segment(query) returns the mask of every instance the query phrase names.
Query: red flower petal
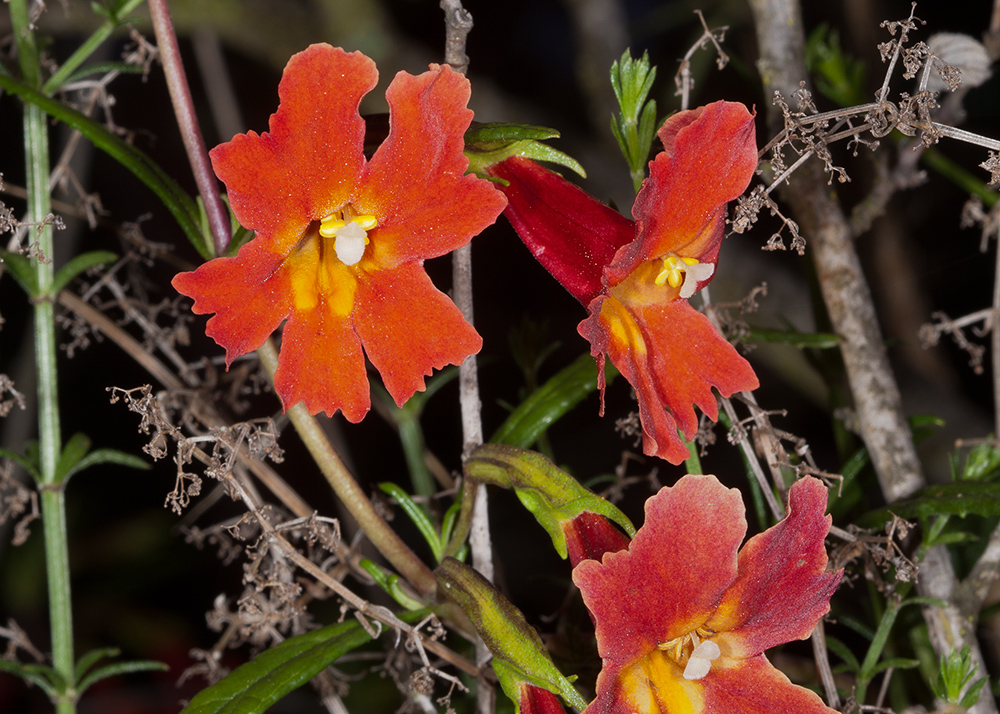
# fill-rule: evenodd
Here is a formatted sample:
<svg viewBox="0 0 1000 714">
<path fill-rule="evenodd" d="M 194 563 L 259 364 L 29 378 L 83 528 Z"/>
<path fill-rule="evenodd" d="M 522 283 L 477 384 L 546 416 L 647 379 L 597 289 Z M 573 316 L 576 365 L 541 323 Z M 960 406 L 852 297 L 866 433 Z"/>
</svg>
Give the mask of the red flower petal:
<svg viewBox="0 0 1000 714">
<path fill-rule="evenodd" d="M 528 684 L 522 682 L 521 689 L 520 714 L 565 714 L 565 710 L 557 696 L 548 690 Z"/>
<path fill-rule="evenodd" d="M 628 550 L 605 555 L 602 562 L 585 560 L 573 570 L 573 578 L 596 622 L 597 645 L 604 664 L 597 684 L 598 698 L 613 693 L 619 672 L 663 643 L 686 634 L 705 624 L 737 573 L 737 549 L 747 529 L 740 491 L 723 487 L 715 477 L 687 475 L 673 487 L 665 487 L 645 503 L 646 521 L 637 533 Z"/>
<path fill-rule="evenodd" d="M 676 114 L 658 132 L 666 149 L 650 163 L 650 175 L 643 184 L 633 208 L 633 217 L 637 220 L 638 238 L 620 251 L 606 273 L 610 285 L 616 285 L 643 261 L 673 253 L 708 263 L 713 260 L 723 235 L 726 203 L 736 198 L 746 189 L 757 165 L 757 154 L 753 117 L 741 103 L 715 102 L 704 107 Z"/>
<path fill-rule="evenodd" d="M 510 182 L 508 186 L 499 186 L 509 201 L 505 215 L 525 244 L 540 263 L 575 297 L 586 305 L 603 291 L 602 278 L 604 267 L 611 262 L 616 252 L 635 238 L 635 224 L 560 176 L 530 160 L 515 156 L 489 168 L 489 174 Z"/>
<path fill-rule="evenodd" d="M 493 223 L 506 204 L 505 197 L 489 182 L 472 175 L 463 176 L 469 163 L 464 154 L 464 134 L 474 115 L 467 107 L 471 92 L 469 81 L 446 65 L 433 65 L 431 70 L 415 77 L 400 71 L 385 92 L 390 109 L 390 134 L 372 157 L 359 183 L 354 205 L 361 212 L 379 217 L 379 228 L 372 240 L 375 261 L 382 267 L 442 255 L 468 243 L 474 235 Z"/>
<path fill-rule="evenodd" d="M 568 555 L 571 564 L 574 568 L 584 560 L 600 560 L 605 553 L 625 550 L 629 545 L 629 538 L 619 530 L 605 517 L 588 511 L 584 511 L 571 520 L 562 522 L 563 532 L 566 538 Z"/>
<path fill-rule="evenodd" d="M 689 440 L 697 432 L 697 417 L 692 406 L 696 403 L 713 421 L 717 416 L 717 403 L 711 388 L 716 387 L 722 395 L 727 397 L 736 392 L 755 389 L 759 383 L 748 362 L 718 333 L 705 316 L 695 310 L 684 300 L 638 305 L 625 305 L 613 297 L 600 299 L 591 305 L 591 316 L 579 325 L 578 332 L 591 342 L 591 351 L 596 357 L 605 352 L 637 392 L 644 437 L 644 453 L 678 464 L 687 459 L 690 453 L 677 434 L 678 426 Z"/>
<path fill-rule="evenodd" d="M 452 301 L 435 288 L 421 266 L 410 263 L 391 270 L 372 273 L 359 281 L 354 314 L 354 325 L 363 342 L 369 358 L 381 375 L 386 388 L 400 406 L 414 393 L 425 389 L 424 376 L 448 364 L 461 364 L 467 356 L 481 350 L 482 338 L 466 321 Z"/>
<path fill-rule="evenodd" d="M 378 76 L 373 61 L 358 52 L 349 54 L 338 48 L 318 43 L 293 56 L 288 62 L 278 89 L 280 106 L 270 119 L 268 133 L 239 135 L 210 151 L 214 171 L 226 185 L 229 202 L 237 218 L 244 227 L 255 230 L 258 238 L 273 240 L 272 251 L 287 253 L 298 242 L 309 223 L 327 216 L 347 203 L 364 163 L 363 148 L 365 125 L 358 112 L 361 97 L 376 86 Z"/>
<path fill-rule="evenodd" d="M 288 315 L 291 309 L 291 287 L 289 275 L 281 266 L 284 256 L 272 252 L 266 241 L 253 240 L 242 246 L 235 258 L 220 258 L 204 263 L 196 271 L 177 274 L 171 282 L 177 291 L 196 300 L 192 309 L 195 314 L 217 313 L 207 321 L 206 334 L 225 348 L 227 369 L 234 359 L 258 348 Z"/>
<path fill-rule="evenodd" d="M 829 611 L 829 600 L 839 583 L 843 572 L 826 572 L 827 558 L 824 540 L 830 528 L 831 518 L 825 515 L 828 493 L 824 483 L 807 476 L 795 483 L 789 491 L 788 516 L 773 527 L 749 540 L 739 554 L 739 574 L 709 625 L 715 631 L 727 631 L 727 639 L 736 656 L 751 657 L 779 644 L 809 637 L 820 618 Z"/>
<path fill-rule="evenodd" d="M 324 410 L 331 417 L 339 408 L 347 420 L 356 423 L 362 420 L 370 408 L 369 386 L 360 340 L 351 327 L 351 319 L 336 316 L 328 308 L 323 298 L 314 309 L 294 312 L 287 322 L 283 331 L 279 362 L 274 378 L 274 386 L 286 410 L 301 400 L 312 415 Z"/>
<path fill-rule="evenodd" d="M 700 680 L 704 702 L 704 711 L 713 713 L 736 712 L 743 714 L 836 714 L 836 711 L 826 706 L 818 695 L 808 689 L 792 684 L 784 674 L 772 666 L 762 654 L 751 659 L 731 661 L 719 660 L 712 668 L 709 674 Z"/>
</svg>

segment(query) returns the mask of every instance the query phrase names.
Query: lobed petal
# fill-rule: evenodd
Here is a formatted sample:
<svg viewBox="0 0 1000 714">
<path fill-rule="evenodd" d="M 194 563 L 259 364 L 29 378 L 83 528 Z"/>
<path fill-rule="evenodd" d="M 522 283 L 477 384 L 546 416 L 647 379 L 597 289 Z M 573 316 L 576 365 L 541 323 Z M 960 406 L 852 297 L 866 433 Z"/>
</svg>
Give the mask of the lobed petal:
<svg viewBox="0 0 1000 714">
<path fill-rule="evenodd" d="M 380 373 L 386 388 L 400 406 L 414 393 L 425 389 L 424 377 L 449 364 L 461 364 L 465 358 L 481 349 L 482 339 L 450 299 L 434 287 L 421 265 L 409 263 L 390 270 L 372 272 L 359 281 L 354 314 L 354 326 L 372 363 Z"/>
<path fill-rule="evenodd" d="M 747 660 L 719 660 L 701 681 L 705 712 L 739 712 L 743 714 L 836 714 L 836 710 L 827 707 L 818 695 L 806 688 L 792 684 L 784 674 L 772 666 L 762 654 Z"/>
<path fill-rule="evenodd" d="M 671 116 L 658 133 L 666 148 L 650 164 L 650 175 L 644 182 L 633 207 L 633 216 L 637 223 L 637 239 L 617 254 L 607 273 L 609 284 L 614 285 L 621 281 L 641 262 L 673 253 L 705 262 L 713 261 L 724 232 L 726 203 L 742 194 L 749 183 L 758 162 L 753 115 L 742 104 L 722 101 Z"/>
<path fill-rule="evenodd" d="M 605 554 L 602 561 L 585 560 L 574 569 L 572 577 L 595 621 L 598 651 L 605 663 L 598 681 L 598 698 L 605 691 L 614 691 L 620 673 L 656 650 L 657 646 L 690 632 L 707 622 L 737 573 L 737 550 L 747 528 L 740 491 L 723 487 L 714 476 L 687 475 L 673 487 L 665 487 L 645 503 L 646 520 L 626 551 Z"/>
<path fill-rule="evenodd" d="M 697 432 L 698 420 L 692 405 L 696 405 L 713 420 L 717 417 L 718 409 L 713 386 L 726 398 L 735 392 L 755 389 L 759 383 L 749 363 L 718 333 L 705 316 L 695 310 L 685 300 L 627 306 L 612 296 L 596 301 L 591 306 L 591 316 L 580 324 L 578 332 L 591 342 L 592 355 L 606 354 L 637 392 L 644 439 L 643 453 L 678 464 L 689 457 L 688 449 L 678 435 L 678 427 L 689 440 Z"/>
<path fill-rule="evenodd" d="M 635 223 L 597 200 L 575 185 L 531 160 L 515 156 L 490 167 L 488 173 L 509 182 L 500 188 L 509 200 L 504 214 L 535 258 L 578 300 L 587 305 L 604 290 L 602 278 L 604 267 L 611 262 L 616 252 L 635 238 Z"/>
<path fill-rule="evenodd" d="M 349 53 L 325 44 L 315 44 L 291 57 L 285 69 L 278 90 L 280 101 L 278 109 L 270 118 L 268 132 L 259 135 L 254 132 L 239 135 L 210 151 L 214 170 L 227 187 L 228 200 L 237 218 L 244 227 L 255 230 L 258 236 L 272 241 L 272 251 L 287 254 L 299 240 L 311 221 L 318 220 L 341 208 L 349 199 L 364 165 L 363 148 L 365 125 L 358 111 L 361 98 L 376 85 L 378 77 L 374 62 L 359 52 Z"/>
<path fill-rule="evenodd" d="M 464 154 L 464 134 L 472 121 L 473 112 L 466 107 L 471 93 L 469 81 L 446 65 L 432 65 L 431 70 L 417 76 L 401 72 L 396 75 L 385 94 L 390 110 L 390 132 L 384 143 L 377 149 L 360 180 L 354 205 L 361 213 L 375 215 L 380 220 L 377 238 L 373 237 L 374 259 L 382 268 L 442 255 L 466 244 L 499 216 L 506 204 L 506 199 L 490 182 L 465 173 L 469 161 Z"/>
<path fill-rule="evenodd" d="M 192 310 L 195 314 L 217 313 L 206 324 L 206 334 L 226 350 L 227 369 L 234 359 L 260 347 L 290 313 L 292 296 L 290 277 L 283 265 L 283 256 L 273 252 L 266 241 L 254 239 L 240 248 L 236 257 L 215 259 L 202 264 L 196 271 L 180 273 L 173 278 L 172 285 L 180 293 L 195 300 Z"/>
<path fill-rule="evenodd" d="M 278 366 L 274 376 L 274 387 L 286 410 L 301 400 L 312 415 L 322 411 L 331 417 L 339 408 L 347 420 L 356 423 L 362 420 L 370 408 L 369 386 L 360 339 L 351 326 L 350 317 L 337 316 L 322 297 L 314 309 L 294 311 L 284 327 Z"/>
<path fill-rule="evenodd" d="M 820 618 L 829 611 L 829 601 L 840 581 L 843 571 L 831 572 L 826 570 L 828 560 L 824 540 L 829 531 L 832 518 L 825 516 L 828 494 L 826 486 L 817 479 L 808 476 L 795 483 L 789 491 L 788 513 L 785 519 L 766 531 L 749 539 L 739 555 L 739 571 L 736 579 L 709 625 L 717 631 L 726 631 L 732 656 L 750 658 L 778 644 L 809 637 Z"/>
</svg>

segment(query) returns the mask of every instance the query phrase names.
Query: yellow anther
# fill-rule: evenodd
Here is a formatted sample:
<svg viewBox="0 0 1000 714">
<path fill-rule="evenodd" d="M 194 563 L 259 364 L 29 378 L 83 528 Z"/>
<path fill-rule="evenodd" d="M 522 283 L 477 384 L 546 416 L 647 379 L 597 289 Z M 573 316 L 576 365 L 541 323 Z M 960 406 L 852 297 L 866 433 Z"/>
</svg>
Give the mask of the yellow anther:
<svg viewBox="0 0 1000 714">
<path fill-rule="evenodd" d="M 337 231 L 345 226 L 346 222 L 341 218 L 339 214 L 334 214 L 321 220 L 319 231 L 320 235 L 326 238 L 331 238 L 335 236 Z"/>
<path fill-rule="evenodd" d="M 661 286 L 667 283 L 674 288 L 678 288 L 683 284 L 688 267 L 700 263 L 696 259 L 687 257 L 680 257 L 673 254 L 663 257 L 663 267 L 654 280 L 655 284 Z"/>
<path fill-rule="evenodd" d="M 366 214 L 364 215 L 358 215 L 353 218 L 353 222 L 357 223 L 360 227 L 366 231 L 372 230 L 374 228 L 378 226 L 376 216 Z"/>
</svg>

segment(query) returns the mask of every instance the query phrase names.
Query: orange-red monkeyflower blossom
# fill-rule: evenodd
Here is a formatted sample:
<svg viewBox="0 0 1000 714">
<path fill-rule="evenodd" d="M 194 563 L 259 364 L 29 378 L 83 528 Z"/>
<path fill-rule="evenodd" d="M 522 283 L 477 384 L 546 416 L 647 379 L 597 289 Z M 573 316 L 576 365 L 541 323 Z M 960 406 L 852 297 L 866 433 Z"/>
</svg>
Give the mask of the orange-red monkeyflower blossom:
<svg viewBox="0 0 1000 714">
<path fill-rule="evenodd" d="M 829 601 L 843 573 L 828 571 L 824 539 L 830 528 L 825 485 L 808 476 L 790 488 L 787 518 L 739 548 L 747 527 L 740 491 L 723 487 L 714 476 L 687 475 L 646 502 L 646 519 L 627 550 L 605 554 L 602 561 L 585 560 L 572 573 L 595 622 L 598 650 L 604 665 L 597 681 L 597 696 L 583 714 L 685 714 L 718 713 L 763 714 L 834 714 L 815 693 L 795 685 L 769 663 L 763 652 L 773 646 L 809 636 L 818 621 L 829 609 Z"/>
<path fill-rule="evenodd" d="M 434 287 L 423 268 L 424 259 L 443 255 L 463 245 L 497 218 L 506 201 L 488 182 L 465 174 L 464 135 L 472 120 L 469 80 L 445 66 L 435 65 L 419 76 L 398 72 L 385 93 L 390 111 L 390 133 L 369 161 L 364 154 L 365 123 L 357 110 L 362 97 L 376 86 L 378 74 L 372 59 L 319 43 L 290 58 L 278 89 L 280 104 L 267 133 L 239 135 L 210 152 L 215 172 L 226 185 L 230 204 L 239 222 L 256 233 L 234 258 L 218 258 L 173 279 L 176 290 L 195 299 L 194 313 L 216 313 L 207 323 L 207 334 L 226 349 L 227 366 L 237 357 L 258 348 L 285 321 L 275 387 L 286 409 L 301 400 L 311 413 L 341 411 L 350 422 L 361 421 L 371 405 L 363 349 L 399 405 L 423 387 L 432 369 L 459 363 L 480 349 L 482 340 L 449 299 Z"/>
<path fill-rule="evenodd" d="M 678 464 L 690 455 L 677 431 L 692 439 L 698 427 L 693 404 L 714 420 L 718 410 L 712 387 L 724 395 L 757 388 L 758 382 L 750 366 L 686 300 L 713 278 L 725 224 L 726 203 L 740 195 L 748 185 L 757 164 L 753 117 L 741 103 L 719 102 L 673 115 L 658 132 L 665 149 L 650 164 L 650 172 L 633 205 L 634 223 L 555 174 L 526 159 L 514 157 L 487 168 L 487 172 L 509 182 L 503 189 L 509 200 L 506 216 L 535 256 L 591 313 L 579 326 L 598 362 L 599 382 L 603 395 L 605 355 L 622 372 L 637 392 L 644 437 L 644 452 Z"/>
</svg>

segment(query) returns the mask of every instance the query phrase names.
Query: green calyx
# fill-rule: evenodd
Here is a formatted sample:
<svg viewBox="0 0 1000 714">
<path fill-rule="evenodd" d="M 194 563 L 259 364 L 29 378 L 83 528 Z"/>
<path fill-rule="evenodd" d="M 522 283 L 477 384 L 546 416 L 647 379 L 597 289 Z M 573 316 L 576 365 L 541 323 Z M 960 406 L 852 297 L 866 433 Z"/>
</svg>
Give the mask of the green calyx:
<svg viewBox="0 0 1000 714">
<path fill-rule="evenodd" d="M 529 625 L 521 612 L 473 568 L 449 557 L 444 560 L 435 571 L 439 593 L 459 606 L 466 612 L 484 643 L 493 655 L 492 665 L 504 691 L 519 710 L 521 684 L 526 683 L 548 690 L 559 696 L 569 705 L 579 710 L 586 708 L 587 703 L 555 665 L 537 632 Z"/>
<path fill-rule="evenodd" d="M 565 559 L 568 551 L 562 524 L 572 520 L 584 512 L 591 512 L 605 517 L 618 525 L 632 538 L 636 530 L 629 520 L 617 507 L 580 485 L 576 479 L 558 468 L 547 458 L 539 453 L 502 444 L 484 444 L 471 454 L 464 467 L 465 477 L 478 482 L 515 490 L 519 499 L 549 534 L 557 551 Z"/>
</svg>

